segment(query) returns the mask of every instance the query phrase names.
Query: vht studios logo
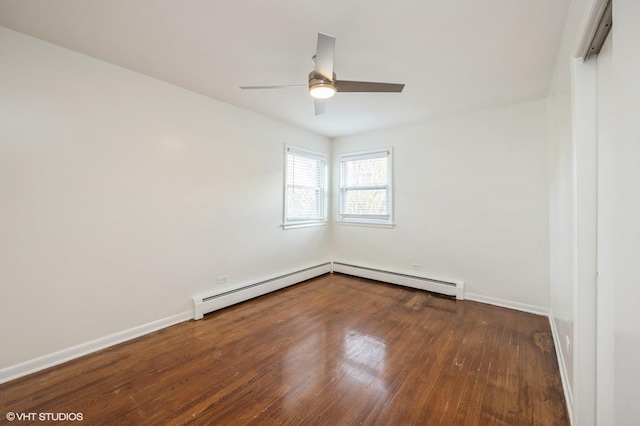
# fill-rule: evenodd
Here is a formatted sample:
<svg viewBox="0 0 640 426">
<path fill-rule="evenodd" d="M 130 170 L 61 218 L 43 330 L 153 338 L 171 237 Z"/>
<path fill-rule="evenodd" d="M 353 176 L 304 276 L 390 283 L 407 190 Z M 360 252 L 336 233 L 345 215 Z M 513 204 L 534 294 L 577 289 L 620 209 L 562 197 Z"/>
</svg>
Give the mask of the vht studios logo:
<svg viewBox="0 0 640 426">
<path fill-rule="evenodd" d="M 83 421 L 83 413 L 52 413 L 48 412 L 44 413 L 37 413 L 33 412 L 25 413 L 20 413 L 8 412 L 5 417 L 9 421 L 47 421 L 51 422 L 62 421 Z"/>
</svg>

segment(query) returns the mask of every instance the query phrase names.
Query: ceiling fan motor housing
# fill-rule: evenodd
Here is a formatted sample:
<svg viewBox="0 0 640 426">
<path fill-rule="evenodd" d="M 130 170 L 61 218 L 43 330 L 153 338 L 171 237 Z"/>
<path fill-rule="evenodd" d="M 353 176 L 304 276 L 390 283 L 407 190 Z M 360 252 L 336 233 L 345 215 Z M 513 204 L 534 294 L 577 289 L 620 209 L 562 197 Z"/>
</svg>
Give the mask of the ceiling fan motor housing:
<svg viewBox="0 0 640 426">
<path fill-rule="evenodd" d="M 332 76 L 332 80 L 329 80 L 319 73 L 312 71 L 309 75 L 309 91 L 311 95 L 315 98 L 323 99 L 328 98 L 334 95 L 337 91 L 336 84 L 335 86 L 336 75 L 334 72 Z"/>
</svg>

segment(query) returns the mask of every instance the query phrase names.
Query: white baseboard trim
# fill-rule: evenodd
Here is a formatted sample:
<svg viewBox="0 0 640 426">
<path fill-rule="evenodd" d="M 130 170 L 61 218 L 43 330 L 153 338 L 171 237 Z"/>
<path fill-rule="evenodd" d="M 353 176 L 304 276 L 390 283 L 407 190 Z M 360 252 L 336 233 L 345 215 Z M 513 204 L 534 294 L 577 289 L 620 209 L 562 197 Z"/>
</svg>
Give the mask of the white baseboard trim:
<svg viewBox="0 0 640 426">
<path fill-rule="evenodd" d="M 192 312 L 184 312 L 178 314 L 122 331 L 71 347 L 15 365 L 0 369 L 0 384 L 52 367 L 83 356 L 150 333 L 192 319 Z"/>
<path fill-rule="evenodd" d="M 201 295 L 193 297 L 193 319 L 196 320 L 202 319 L 205 314 L 239 303 L 261 296 L 266 294 L 331 272 L 331 262 L 324 263 L 289 273 L 280 276 L 267 279 L 252 283 L 248 283 L 235 287 L 212 291 L 211 293 Z"/>
<path fill-rule="evenodd" d="M 455 280 L 439 278 L 434 277 L 430 278 L 398 272 L 377 269 L 366 266 L 356 265 L 333 261 L 333 272 L 336 272 L 368 279 L 424 290 L 455 297 L 459 300 L 464 300 L 464 282 L 459 280 Z"/>
<path fill-rule="evenodd" d="M 545 316 L 549 317 L 549 309 L 538 306 L 496 298 L 465 292 L 465 299 L 468 300 L 492 305 L 539 315 Z"/>
<path fill-rule="evenodd" d="M 550 326 L 553 338 L 562 384 L 566 402 L 567 404 L 567 409 L 570 421 L 570 424 L 573 424 L 573 398 L 569 384 L 569 377 L 567 371 L 561 344 L 561 340 L 557 329 L 552 311 L 550 311 L 549 318 Z"/>
</svg>

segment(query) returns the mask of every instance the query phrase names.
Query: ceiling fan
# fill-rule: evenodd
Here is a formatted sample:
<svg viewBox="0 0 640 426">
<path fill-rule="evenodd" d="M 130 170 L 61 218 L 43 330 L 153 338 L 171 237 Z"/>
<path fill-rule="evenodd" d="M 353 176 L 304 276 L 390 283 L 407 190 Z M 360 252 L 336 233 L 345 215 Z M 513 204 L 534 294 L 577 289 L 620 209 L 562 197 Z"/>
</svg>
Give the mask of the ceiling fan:
<svg viewBox="0 0 640 426">
<path fill-rule="evenodd" d="M 264 86 L 240 86 L 241 89 L 275 89 L 297 87 L 308 87 L 309 93 L 314 99 L 316 116 L 324 113 L 326 108 L 326 100 L 336 94 L 336 92 L 393 92 L 398 93 L 403 91 L 404 84 L 370 82 L 356 81 L 338 80 L 334 71 L 335 38 L 322 33 L 318 33 L 317 49 L 315 56 L 311 59 L 315 65 L 314 69 L 309 75 L 307 84 L 282 85 Z"/>
</svg>

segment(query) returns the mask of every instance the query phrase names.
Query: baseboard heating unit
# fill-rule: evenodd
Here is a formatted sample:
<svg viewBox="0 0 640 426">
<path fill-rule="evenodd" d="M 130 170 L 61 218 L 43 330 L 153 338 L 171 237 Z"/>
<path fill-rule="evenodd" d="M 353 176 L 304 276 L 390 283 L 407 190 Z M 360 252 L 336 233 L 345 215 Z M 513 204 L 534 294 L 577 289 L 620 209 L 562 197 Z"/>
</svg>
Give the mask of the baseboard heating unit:
<svg viewBox="0 0 640 426">
<path fill-rule="evenodd" d="M 241 286 L 241 287 L 223 289 L 219 292 L 214 292 L 201 296 L 193 297 L 194 311 L 193 320 L 202 319 L 205 314 L 257 297 L 324 274 L 331 272 L 331 262 L 318 265 L 283 275 L 258 282 Z"/>
<path fill-rule="evenodd" d="M 456 299 L 463 300 L 464 296 L 464 281 L 453 281 L 422 277 L 359 266 L 346 264 L 337 262 L 333 262 L 333 272 L 336 272 L 398 285 L 420 289 L 450 296 L 455 296 Z"/>
</svg>

